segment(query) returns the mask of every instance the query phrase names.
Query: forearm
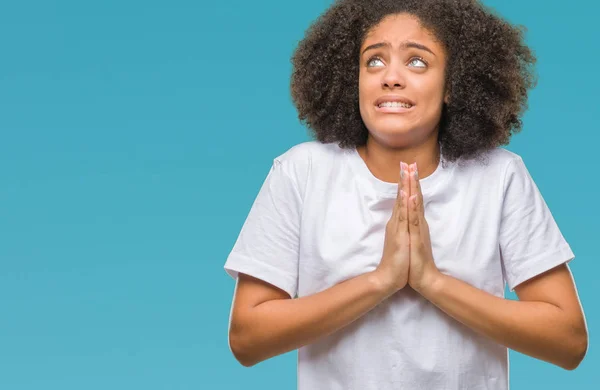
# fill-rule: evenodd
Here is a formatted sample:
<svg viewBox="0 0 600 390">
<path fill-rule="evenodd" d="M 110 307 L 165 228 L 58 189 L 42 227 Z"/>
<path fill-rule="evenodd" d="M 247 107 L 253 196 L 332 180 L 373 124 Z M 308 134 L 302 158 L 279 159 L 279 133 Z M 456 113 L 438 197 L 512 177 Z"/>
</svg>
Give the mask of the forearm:
<svg viewBox="0 0 600 390">
<path fill-rule="evenodd" d="M 579 331 L 569 321 L 561 308 L 545 302 L 517 301 L 501 298 L 472 286 L 451 276 L 439 273 L 430 284 L 419 291 L 423 296 L 447 314 L 477 332 L 486 336 L 507 347 L 530 356 L 555 364 L 566 369 L 574 369 L 582 359 L 582 338 Z"/>
<path fill-rule="evenodd" d="M 245 316 L 238 329 L 232 331 L 231 337 L 236 341 L 238 359 L 246 366 L 251 366 L 267 359 L 290 351 L 311 343 L 348 325 L 371 310 L 393 293 L 388 287 L 383 285 L 373 272 L 370 272 L 345 281 L 313 295 L 294 299 L 273 300 L 265 302 L 246 312 Z"/>
</svg>

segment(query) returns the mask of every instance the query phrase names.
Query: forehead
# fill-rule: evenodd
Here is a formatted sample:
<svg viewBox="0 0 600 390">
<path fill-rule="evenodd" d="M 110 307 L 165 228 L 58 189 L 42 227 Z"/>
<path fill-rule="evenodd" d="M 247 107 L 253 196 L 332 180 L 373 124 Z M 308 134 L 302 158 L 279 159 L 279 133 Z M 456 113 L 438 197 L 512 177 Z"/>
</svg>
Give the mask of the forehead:
<svg viewBox="0 0 600 390">
<path fill-rule="evenodd" d="M 370 44 L 385 41 L 389 42 L 395 47 L 401 42 L 409 40 L 425 44 L 433 49 L 442 50 L 442 46 L 431 31 L 425 28 L 417 17 L 407 14 L 395 14 L 387 16 L 369 30 L 366 35 L 362 45 L 363 47 Z"/>
</svg>

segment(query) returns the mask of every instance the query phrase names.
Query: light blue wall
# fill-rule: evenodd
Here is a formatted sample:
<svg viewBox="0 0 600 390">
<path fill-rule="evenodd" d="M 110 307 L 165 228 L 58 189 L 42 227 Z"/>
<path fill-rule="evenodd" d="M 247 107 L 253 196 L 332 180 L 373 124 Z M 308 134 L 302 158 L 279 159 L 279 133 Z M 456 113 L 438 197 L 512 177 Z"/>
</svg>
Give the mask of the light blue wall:
<svg viewBox="0 0 600 390">
<path fill-rule="evenodd" d="M 246 2 L 106 0 L 100 2 L 23 0 L 0 4 L 0 390 L 61 389 L 294 389 L 296 382 L 295 351 L 247 369 L 236 363 L 227 346 L 227 324 L 234 284 L 221 268 L 274 157 L 309 137 L 299 122 L 289 97 L 290 54 L 310 23 L 330 4 L 323 0 Z M 599 2 L 489 0 L 508 20 L 528 26 L 528 41 L 538 56 L 539 85 L 532 93 L 523 131 L 507 148 L 521 154 L 577 257 L 571 264 L 590 326 L 591 348 L 583 364 L 572 373 L 511 351 L 511 389 L 594 389 L 600 360 L 594 338 L 600 313 L 596 290 L 600 263 L 596 246 L 600 218 L 597 145 L 600 138 L 595 114 L 600 80 L 597 71 Z"/>
</svg>

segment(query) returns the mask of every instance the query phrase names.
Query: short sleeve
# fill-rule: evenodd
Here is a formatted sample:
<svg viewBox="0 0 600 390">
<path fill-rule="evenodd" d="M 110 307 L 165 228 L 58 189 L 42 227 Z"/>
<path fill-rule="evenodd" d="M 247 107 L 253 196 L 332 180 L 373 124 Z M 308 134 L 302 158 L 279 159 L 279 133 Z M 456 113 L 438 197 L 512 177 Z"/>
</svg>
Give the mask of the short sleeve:
<svg viewBox="0 0 600 390">
<path fill-rule="evenodd" d="M 499 240 L 503 266 L 506 280 L 511 292 L 521 283 L 561 264 L 570 262 L 574 257 L 573 252 L 561 233 L 547 205 L 520 156 L 518 156 L 508 164 L 504 180 L 504 193 L 500 234 Z"/>
<path fill-rule="evenodd" d="M 237 277 L 240 272 L 262 280 L 285 291 L 294 299 L 297 293 L 299 238 L 300 223 L 302 200 L 296 184 L 287 170 L 285 163 L 275 159 L 271 168 L 250 210 L 232 250 L 227 259 L 224 267 L 227 273 L 237 281 Z"/>
</svg>

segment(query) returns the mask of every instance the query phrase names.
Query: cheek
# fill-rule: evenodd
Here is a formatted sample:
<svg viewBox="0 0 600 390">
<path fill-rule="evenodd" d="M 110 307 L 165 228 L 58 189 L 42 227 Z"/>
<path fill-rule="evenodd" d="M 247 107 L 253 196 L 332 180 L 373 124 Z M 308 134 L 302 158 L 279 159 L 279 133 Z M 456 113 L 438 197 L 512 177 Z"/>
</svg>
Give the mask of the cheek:
<svg viewBox="0 0 600 390">
<path fill-rule="evenodd" d="M 444 79 L 436 78 L 423 83 L 419 89 L 423 91 L 428 91 L 422 95 L 422 98 L 427 101 L 427 105 L 432 109 L 436 110 L 436 111 L 440 109 L 443 103 L 444 95 Z"/>
<path fill-rule="evenodd" d="M 359 80 L 358 84 L 359 90 L 358 96 L 359 100 L 359 107 L 360 113 L 364 120 L 367 115 L 368 117 L 368 107 L 371 103 L 372 99 L 372 94 L 370 91 L 369 84 L 365 78 L 359 76 Z"/>
<path fill-rule="evenodd" d="M 367 98 L 368 94 L 368 85 L 365 78 L 361 76 L 359 76 L 358 86 L 359 90 L 359 104 L 361 104 L 362 105 Z"/>
</svg>

